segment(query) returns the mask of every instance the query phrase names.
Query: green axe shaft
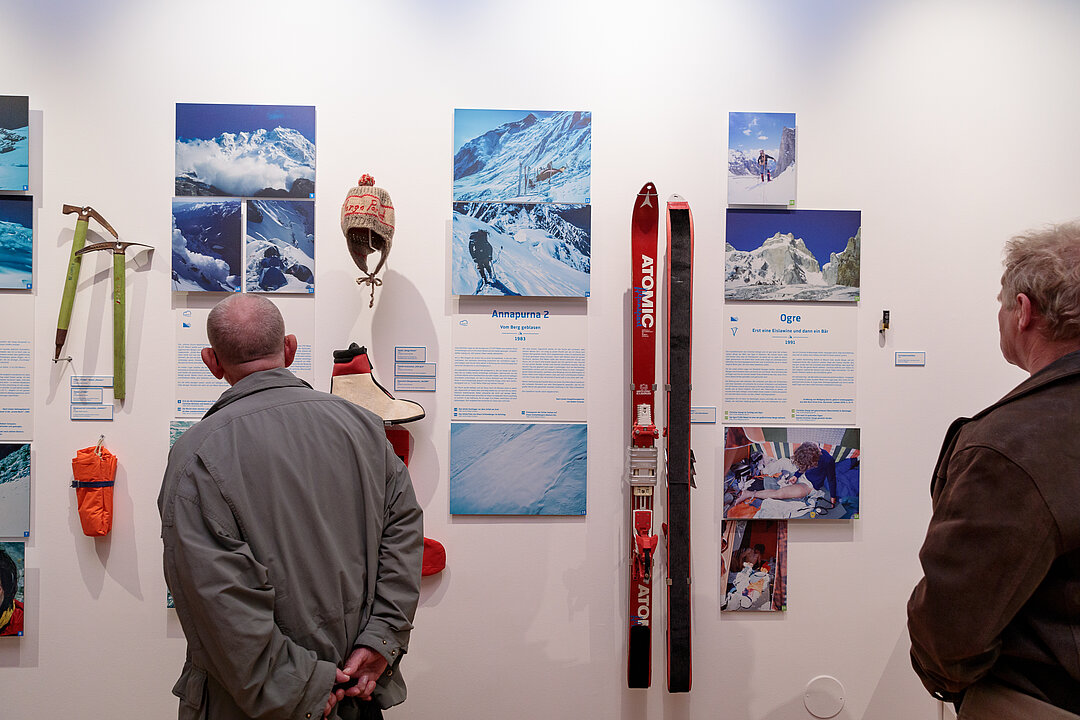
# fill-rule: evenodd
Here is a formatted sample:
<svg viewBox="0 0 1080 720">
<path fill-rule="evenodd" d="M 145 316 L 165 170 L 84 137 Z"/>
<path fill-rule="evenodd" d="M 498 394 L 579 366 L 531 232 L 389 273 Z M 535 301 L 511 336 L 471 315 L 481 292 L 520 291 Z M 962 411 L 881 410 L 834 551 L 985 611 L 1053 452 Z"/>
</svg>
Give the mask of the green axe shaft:
<svg viewBox="0 0 1080 720">
<path fill-rule="evenodd" d="M 114 350 L 113 381 L 113 398 L 119 400 L 124 400 L 126 396 L 126 297 L 125 252 L 128 246 L 152 247 L 144 244 L 118 241 L 108 241 L 89 245 L 77 252 L 80 255 L 99 250 L 107 250 L 113 252 L 113 346 Z"/>
<path fill-rule="evenodd" d="M 64 214 L 77 213 L 79 218 L 76 224 L 71 252 L 57 325 L 54 360 L 59 359 L 68 331 L 80 273 L 82 257 L 80 252 L 84 247 L 87 235 L 89 220 L 92 217 L 117 239 L 117 233 L 102 216 L 90 206 L 81 207 L 65 204 L 62 209 Z"/>
<path fill-rule="evenodd" d="M 57 324 L 54 359 L 58 359 L 64 344 L 66 340 L 80 272 L 82 258 L 76 253 L 84 247 L 88 226 L 88 220 L 81 219 L 76 222 L 75 231 Z"/>
<path fill-rule="evenodd" d="M 114 399 L 124 400 L 126 393 L 126 348 L 125 281 L 125 256 L 124 251 L 114 252 L 113 259 L 113 298 L 114 366 L 113 393 Z"/>
</svg>

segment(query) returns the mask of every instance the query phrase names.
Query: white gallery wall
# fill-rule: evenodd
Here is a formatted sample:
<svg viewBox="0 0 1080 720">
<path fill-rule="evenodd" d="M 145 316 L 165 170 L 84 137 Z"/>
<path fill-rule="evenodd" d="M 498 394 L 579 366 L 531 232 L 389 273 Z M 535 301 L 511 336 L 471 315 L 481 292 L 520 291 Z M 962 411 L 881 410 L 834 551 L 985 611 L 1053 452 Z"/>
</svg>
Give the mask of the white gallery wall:
<svg viewBox="0 0 1080 720">
<path fill-rule="evenodd" d="M 174 611 L 165 609 L 156 497 L 166 460 L 174 375 L 170 240 L 176 102 L 316 105 L 317 117 L 316 294 L 287 302 L 315 304 L 314 369 L 318 386 L 328 388 L 332 351 L 354 341 L 371 347 L 377 375 L 390 380 L 394 345 L 425 346 L 438 367 L 438 392 L 403 395 L 424 404 L 428 417 L 408 426 L 415 440 L 412 474 L 430 535 L 447 546 L 448 570 L 424 581 L 410 652 L 403 665 L 411 696 L 390 718 L 740 718 L 782 720 L 809 718 L 801 697 L 809 679 L 831 674 L 845 686 L 842 719 L 935 719 L 940 713 L 908 667 L 904 607 L 920 572 L 916 555 L 929 517 L 928 481 L 942 435 L 952 418 L 982 409 L 1023 378 L 999 356 L 995 319 L 1001 245 L 1011 234 L 1080 216 L 1080 44 L 1080 5 L 1070 0 L 895 1 L 507 2 L 183 2 L 4 0 L 0 4 L 0 94 L 30 95 L 36 248 L 33 293 L 0 292 L 0 336 L 9 336 L 16 316 L 35 316 L 32 532 L 26 548 L 26 637 L 0 639 L 0 691 L 4 716 L 172 718 L 176 703 L 169 691 L 183 662 L 184 642 Z M 719 615 L 722 425 L 693 425 L 698 488 L 693 494 L 694 689 L 678 697 L 664 691 L 662 634 L 654 632 L 654 687 L 643 691 L 624 687 L 628 532 L 623 459 L 628 437 L 629 224 L 633 197 L 646 180 L 690 200 L 696 229 L 693 403 L 721 407 L 727 112 L 798 113 L 798 208 L 862 210 L 862 297 L 858 312 L 858 414 L 863 454 L 860 520 L 791 525 L 787 613 Z M 453 108 L 589 109 L 593 114 L 592 285 L 588 308 L 588 498 L 585 518 L 451 518 L 447 484 L 452 312 L 448 267 Z M 64 203 L 95 206 L 127 240 L 156 246 L 148 268 L 128 271 L 129 397 L 110 423 L 68 420 L 68 370 L 49 361 L 74 220 L 59 211 Z M 365 171 L 392 194 L 398 230 L 374 309 L 346 251 L 337 216 L 346 192 Z M 103 434 L 119 461 L 114 532 L 100 541 L 82 535 L 75 510 L 70 458 Z M 83 276 L 67 348 L 82 374 L 112 372 L 107 265 Z M 926 367 L 894 367 L 894 351 L 926 351 Z M 892 327 L 883 338 L 877 331 L 882 309 L 891 310 Z"/>
</svg>

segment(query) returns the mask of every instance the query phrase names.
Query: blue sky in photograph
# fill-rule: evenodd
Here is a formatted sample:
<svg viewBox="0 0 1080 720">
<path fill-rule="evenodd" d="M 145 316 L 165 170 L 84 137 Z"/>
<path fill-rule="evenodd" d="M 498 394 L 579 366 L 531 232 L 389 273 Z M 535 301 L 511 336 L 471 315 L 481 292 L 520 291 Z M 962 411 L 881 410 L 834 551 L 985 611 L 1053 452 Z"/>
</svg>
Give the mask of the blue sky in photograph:
<svg viewBox="0 0 1080 720">
<path fill-rule="evenodd" d="M 465 143 L 481 135 L 502 125 L 522 119 L 531 113 L 538 118 L 543 118 L 552 115 L 556 111 L 516 110 L 462 109 L 455 109 L 454 116 L 454 153 L 456 154 Z"/>
<path fill-rule="evenodd" d="M 757 152 L 763 149 L 768 150 L 778 148 L 783 127 L 795 128 L 795 113 L 771 113 L 729 112 L 729 148 L 749 152 Z"/>
<path fill-rule="evenodd" d="M 17 223 L 27 228 L 32 228 L 33 210 L 32 197 L 16 196 L 0 198 L 0 221 L 13 222 Z"/>
<path fill-rule="evenodd" d="M 760 247 L 763 242 L 777 233 L 791 233 L 797 238 L 803 239 L 807 247 L 820 263 L 828 262 L 831 252 L 840 252 L 845 249 L 848 239 L 855 235 L 861 224 L 861 212 L 856 210 L 757 210 L 727 209 L 726 241 L 738 250 L 749 251 Z"/>
<path fill-rule="evenodd" d="M 234 133 L 281 127 L 296 129 L 310 141 L 315 143 L 315 106 L 290 106 L 256 105 L 177 103 L 176 108 L 176 139 L 212 139 L 224 132 Z"/>
</svg>

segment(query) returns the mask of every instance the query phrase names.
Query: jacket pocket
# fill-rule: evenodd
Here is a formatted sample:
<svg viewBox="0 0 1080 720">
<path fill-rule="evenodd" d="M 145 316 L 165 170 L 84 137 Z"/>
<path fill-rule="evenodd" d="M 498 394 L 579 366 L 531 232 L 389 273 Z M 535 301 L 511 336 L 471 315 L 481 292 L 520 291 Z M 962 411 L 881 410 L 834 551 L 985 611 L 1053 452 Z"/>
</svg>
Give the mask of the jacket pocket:
<svg viewBox="0 0 1080 720">
<path fill-rule="evenodd" d="M 207 716 L 207 680 L 206 671 L 187 662 L 180 677 L 175 684 L 172 691 L 181 701 L 177 720 L 204 720 Z"/>
</svg>

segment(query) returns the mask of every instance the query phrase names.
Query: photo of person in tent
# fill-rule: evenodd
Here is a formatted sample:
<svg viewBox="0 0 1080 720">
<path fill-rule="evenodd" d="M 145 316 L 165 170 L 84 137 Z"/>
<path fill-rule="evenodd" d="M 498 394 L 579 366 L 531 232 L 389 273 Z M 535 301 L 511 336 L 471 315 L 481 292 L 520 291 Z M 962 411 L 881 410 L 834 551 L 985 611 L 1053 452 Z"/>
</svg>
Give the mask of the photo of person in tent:
<svg viewBox="0 0 1080 720">
<path fill-rule="evenodd" d="M 814 427 L 764 428 L 730 427 L 725 430 L 725 455 L 724 518 L 779 519 L 783 518 L 828 519 L 858 518 L 859 500 L 859 430 L 855 428 L 818 428 Z"/>
<path fill-rule="evenodd" d="M 787 521 L 752 521 L 738 520 L 725 522 L 721 556 L 722 580 L 725 584 L 724 597 L 721 606 L 723 611 L 786 611 Z"/>
</svg>

